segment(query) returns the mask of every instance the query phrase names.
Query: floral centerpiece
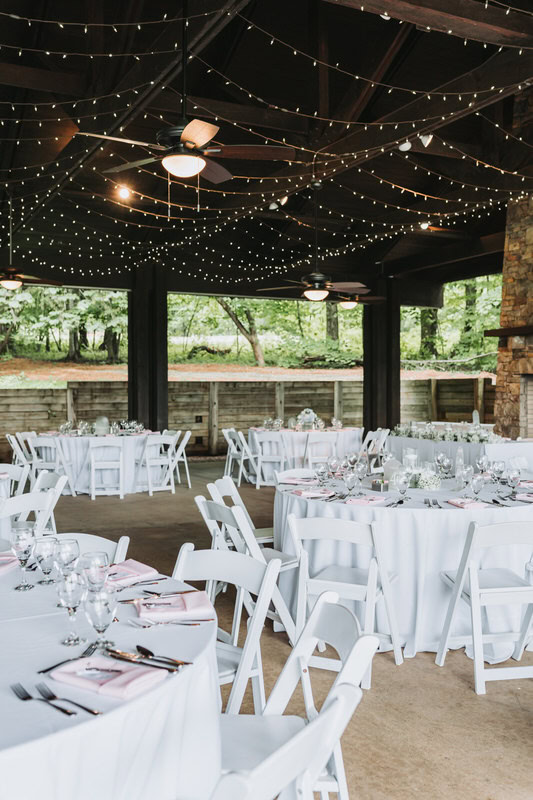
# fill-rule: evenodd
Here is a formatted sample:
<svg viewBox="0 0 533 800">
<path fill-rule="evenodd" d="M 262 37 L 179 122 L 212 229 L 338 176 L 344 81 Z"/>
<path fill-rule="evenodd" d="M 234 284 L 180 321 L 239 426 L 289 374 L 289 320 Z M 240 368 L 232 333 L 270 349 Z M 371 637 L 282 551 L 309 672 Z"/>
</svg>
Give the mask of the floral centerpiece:
<svg viewBox="0 0 533 800">
<path fill-rule="evenodd" d="M 492 443 L 504 441 L 503 437 L 496 434 L 479 425 L 471 425 L 467 429 L 459 430 L 453 430 L 452 425 L 438 426 L 438 427 L 429 423 L 423 426 L 416 426 L 413 423 L 409 424 L 398 424 L 390 433 L 390 435 L 418 439 L 425 439 L 435 441 L 442 441 L 472 443 Z"/>
</svg>

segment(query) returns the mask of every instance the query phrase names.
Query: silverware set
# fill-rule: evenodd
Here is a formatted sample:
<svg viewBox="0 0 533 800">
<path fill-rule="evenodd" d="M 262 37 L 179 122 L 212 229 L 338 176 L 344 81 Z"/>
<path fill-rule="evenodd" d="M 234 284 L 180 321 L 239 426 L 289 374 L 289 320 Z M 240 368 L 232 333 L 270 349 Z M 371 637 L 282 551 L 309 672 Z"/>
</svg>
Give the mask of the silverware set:
<svg viewBox="0 0 533 800">
<path fill-rule="evenodd" d="M 136 628 L 145 629 L 163 625 L 175 625 L 189 627 L 199 626 L 201 624 L 214 621 L 214 618 L 205 618 L 201 619 L 191 619 L 182 621 L 178 620 L 158 621 L 134 619 L 129 619 L 127 623 Z"/>
<path fill-rule="evenodd" d="M 80 659 L 80 658 L 89 657 L 93 655 L 97 648 L 97 644 L 93 642 L 79 655 L 59 662 L 47 668 L 42 669 L 38 671 L 38 674 L 44 674 L 67 663 Z"/>
<path fill-rule="evenodd" d="M 435 497 L 433 500 L 427 497 L 425 498 L 424 499 L 424 503 L 428 508 L 433 509 L 442 509 L 442 507 Z"/>
</svg>

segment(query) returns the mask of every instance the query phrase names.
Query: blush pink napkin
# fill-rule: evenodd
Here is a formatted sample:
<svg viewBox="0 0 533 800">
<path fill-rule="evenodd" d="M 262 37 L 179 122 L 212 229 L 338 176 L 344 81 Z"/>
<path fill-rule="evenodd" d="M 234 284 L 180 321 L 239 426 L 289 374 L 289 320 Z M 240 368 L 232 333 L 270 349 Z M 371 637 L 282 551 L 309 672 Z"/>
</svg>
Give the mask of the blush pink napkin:
<svg viewBox="0 0 533 800">
<path fill-rule="evenodd" d="M 215 611 L 205 591 L 195 591 L 181 594 L 171 597 L 165 597 L 142 600 L 136 600 L 134 604 L 140 618 L 156 622 L 206 618 L 215 617 Z"/>
<path fill-rule="evenodd" d="M 533 489 L 533 480 L 523 480 L 519 482 L 519 487 L 529 489 Z"/>
<path fill-rule="evenodd" d="M 330 497 L 334 495 L 333 491 L 317 489 L 313 490 L 298 489 L 293 491 L 293 494 L 299 496 L 310 499 L 321 499 Z"/>
<path fill-rule="evenodd" d="M 465 509 L 476 508 L 482 508 L 489 507 L 489 504 L 482 501 L 478 501 L 468 498 L 453 498 L 447 500 L 448 503 L 459 508 Z"/>
<path fill-rule="evenodd" d="M 533 503 L 533 493 L 521 493 L 516 495 L 516 499 L 522 501 L 520 502 Z"/>
<path fill-rule="evenodd" d="M 120 699 L 127 699 L 135 696 L 147 690 L 167 677 L 167 672 L 138 664 L 130 664 L 98 655 L 93 657 L 77 659 L 57 668 L 49 674 L 52 679 L 74 686 L 80 689 L 97 692 L 99 694 L 114 697 Z M 120 671 L 120 675 L 115 671 L 98 677 L 93 677 L 77 674 L 89 668 L 95 668 L 103 671 L 107 669 Z"/>
<path fill-rule="evenodd" d="M 18 559 L 14 556 L 10 554 L 4 553 L 0 553 L 0 575 L 6 574 L 10 572 L 16 568 L 18 564 Z"/>
<path fill-rule="evenodd" d="M 293 478 L 288 477 L 281 481 L 282 484 L 295 485 L 309 485 L 307 486 L 317 485 L 317 480 L 311 478 L 305 479 L 307 478 L 297 478 L 293 477 Z"/>
<path fill-rule="evenodd" d="M 381 505 L 385 503 L 388 497 L 383 497 L 371 495 L 366 496 L 358 498 L 350 498 L 346 500 L 346 504 L 363 505 Z"/>
<path fill-rule="evenodd" d="M 9 474 L 5 472 L 0 472 L 0 479 L 4 480 L 9 479 Z"/>
<path fill-rule="evenodd" d="M 113 586 L 127 586 L 135 584 L 140 580 L 144 580 L 159 575 L 159 572 L 152 567 L 132 559 L 128 559 L 115 565 L 110 569 L 107 581 Z"/>
</svg>

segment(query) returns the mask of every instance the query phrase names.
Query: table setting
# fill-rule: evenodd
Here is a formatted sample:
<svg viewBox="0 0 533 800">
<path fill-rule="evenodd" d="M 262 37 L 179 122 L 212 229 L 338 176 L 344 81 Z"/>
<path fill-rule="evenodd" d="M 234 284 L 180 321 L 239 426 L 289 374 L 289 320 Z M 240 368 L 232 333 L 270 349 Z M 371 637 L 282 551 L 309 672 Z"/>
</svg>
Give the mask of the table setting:
<svg viewBox="0 0 533 800">
<path fill-rule="evenodd" d="M 44 800 L 146 798 L 146 785 L 160 799 L 208 797 L 220 774 L 219 691 L 216 657 L 216 614 L 205 593 L 163 575 L 149 566 L 131 559 L 111 565 L 105 552 L 80 553 L 68 538 L 43 537 L 54 546 L 41 552 L 30 526 L 12 539 L 12 553 L 0 557 L 0 634 L 2 638 L 0 760 L 0 800 L 40 798 Z"/>
<path fill-rule="evenodd" d="M 274 508 L 274 547 L 288 553 L 294 553 L 287 523 L 289 513 L 300 517 L 322 517 L 325 525 L 335 518 L 376 524 L 387 569 L 399 576 L 394 588 L 399 629 L 405 646 L 405 657 L 412 657 L 421 651 L 436 652 L 449 600 L 449 591 L 439 577 L 443 569 L 457 569 L 464 546 L 469 525 L 473 521 L 485 524 L 533 519 L 533 482 L 531 473 L 511 470 L 496 476 L 490 463 L 477 473 L 468 465 L 455 477 L 440 474 L 438 465 L 428 463 L 418 472 L 407 469 L 391 458 L 385 458 L 384 477 L 366 476 L 366 463 L 356 474 L 357 455 L 318 466 L 315 477 L 301 486 L 284 484 L 277 487 Z M 309 544 L 310 570 L 315 573 L 331 564 L 365 568 L 364 554 L 357 554 L 351 546 L 341 542 L 319 541 Z M 481 560 L 482 567 L 505 566 L 522 574 L 531 554 L 527 546 L 511 546 L 502 552 L 486 551 Z M 491 633 L 519 629 L 520 607 L 491 608 L 486 611 Z M 466 607 L 459 610 L 452 647 L 464 646 L 471 627 Z M 295 613 L 296 581 L 290 573 L 280 575 L 280 589 L 290 609 Z M 487 645 L 486 659 L 493 664 L 510 657 L 509 645 Z M 377 631 L 388 632 L 385 616 L 378 606 Z M 391 475 L 391 463 L 397 471 Z"/>
</svg>

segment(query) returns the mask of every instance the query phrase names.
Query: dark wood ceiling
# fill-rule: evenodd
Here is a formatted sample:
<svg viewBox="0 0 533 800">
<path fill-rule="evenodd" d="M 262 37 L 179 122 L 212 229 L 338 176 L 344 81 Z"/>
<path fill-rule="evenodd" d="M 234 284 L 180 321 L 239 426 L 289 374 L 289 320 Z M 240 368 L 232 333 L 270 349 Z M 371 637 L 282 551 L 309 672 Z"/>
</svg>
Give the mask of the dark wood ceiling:
<svg viewBox="0 0 533 800">
<path fill-rule="evenodd" d="M 319 266 L 336 279 L 362 280 L 374 289 L 382 276 L 394 275 L 429 298 L 432 284 L 501 270 L 507 201 L 533 188 L 533 142 L 517 124 L 517 109 L 533 76 L 533 15 L 479 0 L 369 0 L 363 13 L 353 0 L 197 0 L 190 3 L 188 90 L 188 116 L 216 120 L 220 128 L 216 141 L 226 144 L 288 143 L 298 148 L 295 163 L 224 159 L 235 178 L 216 187 L 200 177 L 198 196 L 196 179 L 172 183 L 169 210 L 166 174 L 160 165 L 106 176 L 108 167 L 147 156 L 146 149 L 75 136 L 77 131 L 104 132 L 154 142 L 157 130 L 179 119 L 181 60 L 181 3 L 120 0 L 111 4 L 89 0 L 1 0 L 0 5 L 0 178 L 4 245 L 6 241 L 8 195 L 13 196 L 16 265 L 30 273 L 78 285 L 129 287 L 135 264 L 156 259 L 167 265 L 171 290 L 253 295 L 256 289 L 279 285 L 283 278 L 298 278 L 312 268 L 314 208 L 311 175 L 321 177 L 324 186 L 318 194 Z M 116 185 L 126 185 L 134 192 L 127 202 L 117 197 Z M 513 7 L 531 11 L 529 0 L 515 0 Z M 268 206 L 286 195 L 289 201 L 277 210 Z M 402 153 L 397 146 L 408 139 L 413 147 Z M 426 148 L 419 135 L 434 135 Z"/>
</svg>

